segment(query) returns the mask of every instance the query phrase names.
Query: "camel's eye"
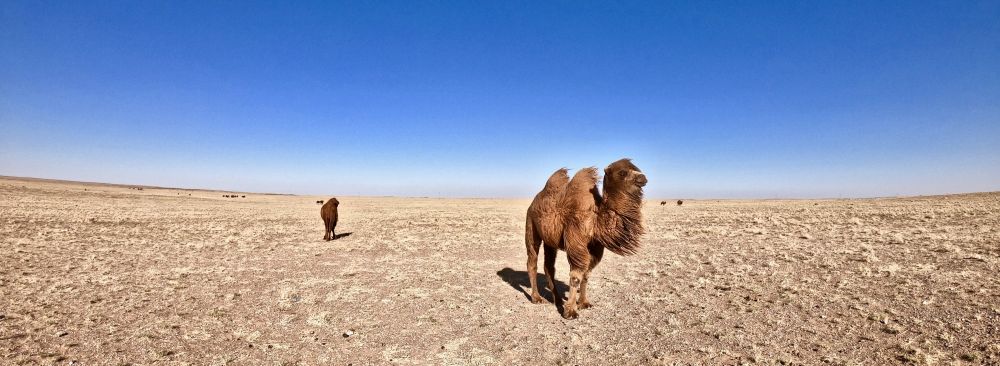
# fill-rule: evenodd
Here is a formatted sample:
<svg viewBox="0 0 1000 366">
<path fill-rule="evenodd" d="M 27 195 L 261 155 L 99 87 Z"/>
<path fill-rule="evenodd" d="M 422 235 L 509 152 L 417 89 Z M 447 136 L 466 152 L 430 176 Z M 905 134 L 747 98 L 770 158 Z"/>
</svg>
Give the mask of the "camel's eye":
<svg viewBox="0 0 1000 366">
<path fill-rule="evenodd" d="M 627 176 L 627 172 L 625 171 L 619 171 L 618 175 L 623 178 Z"/>
</svg>

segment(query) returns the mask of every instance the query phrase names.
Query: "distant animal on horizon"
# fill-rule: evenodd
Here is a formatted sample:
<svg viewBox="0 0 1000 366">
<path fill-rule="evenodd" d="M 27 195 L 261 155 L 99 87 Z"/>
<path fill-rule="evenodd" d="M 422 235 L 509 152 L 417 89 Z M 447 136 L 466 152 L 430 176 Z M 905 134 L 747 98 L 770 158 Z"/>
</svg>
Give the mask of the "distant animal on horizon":
<svg viewBox="0 0 1000 366">
<path fill-rule="evenodd" d="M 325 225 L 324 240 L 331 240 L 336 239 L 335 229 L 338 219 L 338 211 L 339 201 L 335 198 L 330 198 L 321 208 L 321 217 Z"/>
<path fill-rule="evenodd" d="M 539 294 L 537 284 L 537 260 L 539 248 L 544 244 L 544 269 L 553 303 L 558 306 L 561 297 L 556 294 L 555 281 L 555 262 L 559 250 L 566 251 L 570 267 L 569 295 L 563 307 L 563 317 L 569 319 L 578 317 L 577 309 L 585 309 L 592 306 L 587 297 L 587 286 L 590 273 L 602 259 L 605 249 L 623 256 L 635 254 L 639 249 L 641 236 L 644 232 L 641 212 L 643 188 L 648 182 L 646 176 L 628 159 L 621 159 L 609 165 L 604 171 L 603 194 L 597 189 L 598 173 L 595 167 L 581 169 L 570 180 L 565 168 L 558 170 L 551 175 L 541 192 L 536 195 L 527 211 L 525 239 L 527 254 L 527 267 L 531 290 L 531 302 L 540 304 L 545 301 Z"/>
<path fill-rule="evenodd" d="M 660 205 L 661 203 L 661 207 L 662 206 L 666 205 L 667 202 L 665 201 L 661 201 Z"/>
<path fill-rule="evenodd" d="M 245 195 L 241 195 L 241 198 L 246 198 L 246 196 Z"/>
<path fill-rule="evenodd" d="M 315 202 L 318 204 L 323 204 L 324 202 L 323 200 L 319 200 Z"/>
<path fill-rule="evenodd" d="M 676 204 L 679 206 L 680 206 L 684 203 L 683 202 L 682 200 L 678 200 Z"/>
</svg>

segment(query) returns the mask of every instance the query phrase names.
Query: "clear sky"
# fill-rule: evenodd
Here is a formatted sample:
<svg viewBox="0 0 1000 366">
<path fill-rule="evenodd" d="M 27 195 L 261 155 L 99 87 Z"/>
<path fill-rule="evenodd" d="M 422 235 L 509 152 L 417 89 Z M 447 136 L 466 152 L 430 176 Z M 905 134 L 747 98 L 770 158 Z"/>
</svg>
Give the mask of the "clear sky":
<svg viewBox="0 0 1000 366">
<path fill-rule="evenodd" d="M 0 175 L 170 186 L 331 195 L 476 196 L 529 197 L 540 189 L 551 172 L 560 167 L 604 166 L 621 157 L 631 157 L 648 175 L 647 197 L 858 197 L 1000 190 L 1000 1 L 845 1 L 597 2 L 481 1 L 219 2 L 197 1 L 6 1 L 0 2 Z"/>
</svg>

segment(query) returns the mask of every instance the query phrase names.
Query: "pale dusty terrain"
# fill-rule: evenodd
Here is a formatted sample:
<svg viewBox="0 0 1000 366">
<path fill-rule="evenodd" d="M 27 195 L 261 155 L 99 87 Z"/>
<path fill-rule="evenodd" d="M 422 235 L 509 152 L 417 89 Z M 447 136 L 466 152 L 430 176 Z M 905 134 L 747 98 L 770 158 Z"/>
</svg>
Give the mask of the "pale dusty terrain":
<svg viewBox="0 0 1000 366">
<path fill-rule="evenodd" d="M 0 364 L 232 364 L 236 365 L 419 364 L 1000 364 L 1000 193 L 891 199 L 825 200 L 686 201 L 681 208 L 650 197 L 644 210 L 647 233 L 641 253 L 631 257 L 607 256 L 591 277 L 590 294 L 595 306 L 571 322 L 561 318 L 554 304 L 532 305 L 525 294 L 524 214 L 530 200 L 446 199 L 341 197 L 339 232 L 351 235 L 325 243 L 316 197 L 249 194 L 243 199 L 222 198 L 226 192 L 121 187 L 0 178 Z M 565 255 L 560 253 L 557 279 L 566 281 Z"/>
</svg>

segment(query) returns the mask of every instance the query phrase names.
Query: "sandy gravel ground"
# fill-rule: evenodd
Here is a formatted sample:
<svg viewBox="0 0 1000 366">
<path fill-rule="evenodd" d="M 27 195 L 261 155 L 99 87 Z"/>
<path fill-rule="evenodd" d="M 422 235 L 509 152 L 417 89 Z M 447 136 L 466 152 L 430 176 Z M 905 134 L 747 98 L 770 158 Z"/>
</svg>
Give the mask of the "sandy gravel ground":
<svg viewBox="0 0 1000 366">
<path fill-rule="evenodd" d="M 1 178 L 0 195 L 0 364 L 232 364 L 236 365 L 415 364 L 826 364 L 838 365 L 909 364 L 1000 364 L 1000 193 L 870 200 L 688 201 L 680 207 L 650 199 L 644 210 L 648 231 L 641 254 L 631 257 L 607 256 L 591 277 L 590 294 L 595 306 L 573 322 L 562 319 L 554 305 L 528 302 L 523 234 L 526 200 L 383 198 L 341 197 L 339 232 L 351 235 L 325 243 L 316 197 L 248 194 L 246 198 L 226 199 L 221 192 L 92 185 Z M 565 254 L 559 254 L 558 279 L 566 282 Z"/>
</svg>

